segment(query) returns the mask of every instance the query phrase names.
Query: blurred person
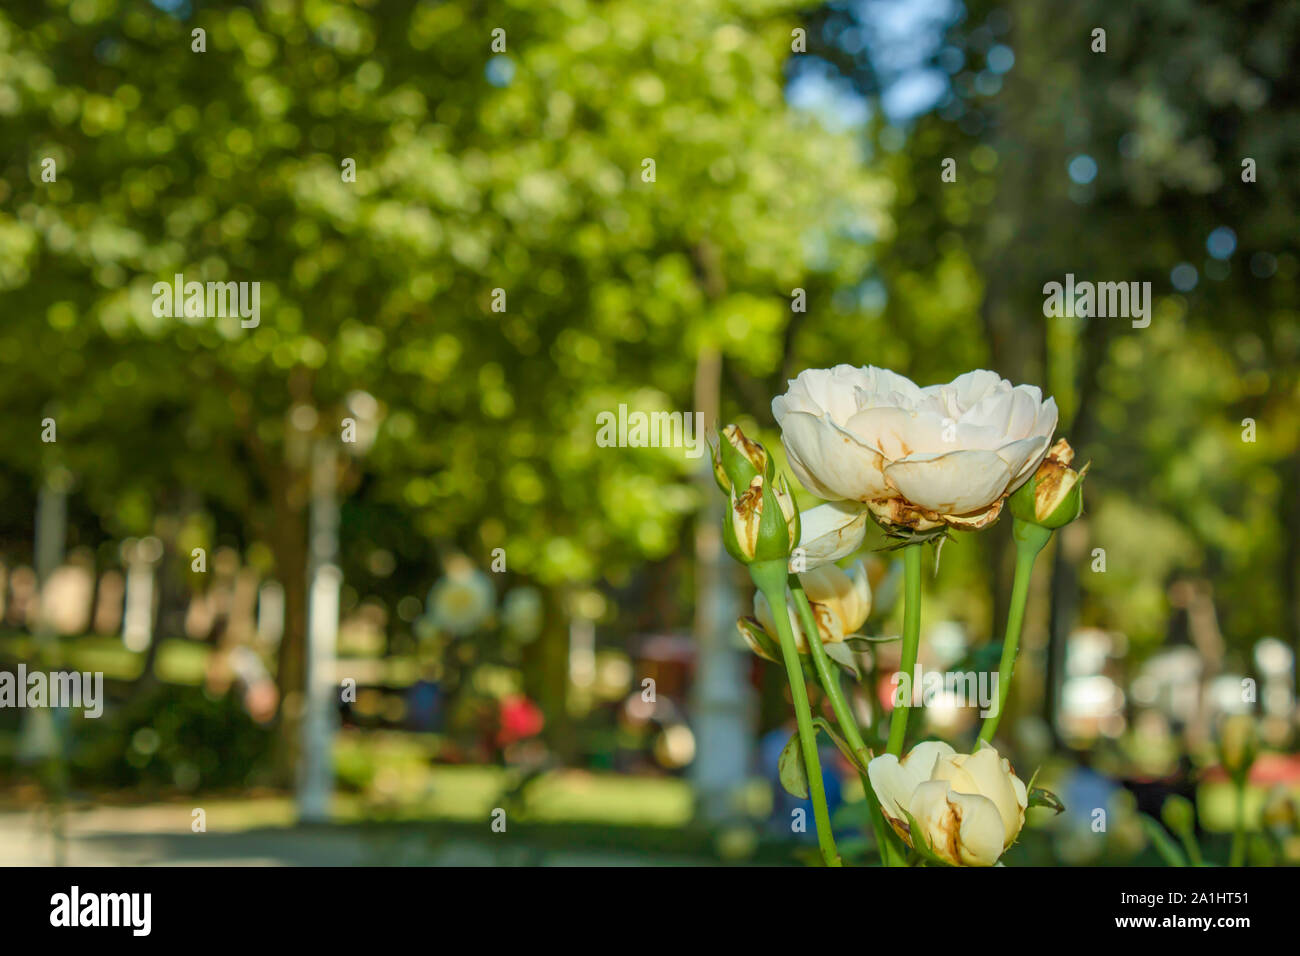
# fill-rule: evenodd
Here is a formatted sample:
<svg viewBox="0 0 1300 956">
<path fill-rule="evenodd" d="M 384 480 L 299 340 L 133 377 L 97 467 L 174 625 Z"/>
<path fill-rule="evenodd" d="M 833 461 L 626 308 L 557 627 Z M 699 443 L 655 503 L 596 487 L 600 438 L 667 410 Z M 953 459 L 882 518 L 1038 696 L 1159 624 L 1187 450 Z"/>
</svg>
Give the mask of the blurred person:
<svg viewBox="0 0 1300 956">
<path fill-rule="evenodd" d="M 533 701 L 523 694 L 512 694 L 504 697 L 499 702 L 496 742 L 503 752 L 509 750 L 513 745 L 540 734 L 545 724 L 544 716 L 541 710 Z"/>
<path fill-rule="evenodd" d="M 246 710 L 253 719 L 262 724 L 269 723 L 275 715 L 279 701 L 279 694 L 275 682 L 261 657 L 249 647 L 241 644 L 211 653 L 207 661 L 206 682 L 209 691 L 218 696 L 222 695 L 233 686 L 240 695 Z"/>
<path fill-rule="evenodd" d="M 419 731 L 436 731 L 442 728 L 445 697 L 441 684 L 432 674 L 432 669 L 426 669 L 407 691 L 407 719 L 411 729 Z"/>
</svg>

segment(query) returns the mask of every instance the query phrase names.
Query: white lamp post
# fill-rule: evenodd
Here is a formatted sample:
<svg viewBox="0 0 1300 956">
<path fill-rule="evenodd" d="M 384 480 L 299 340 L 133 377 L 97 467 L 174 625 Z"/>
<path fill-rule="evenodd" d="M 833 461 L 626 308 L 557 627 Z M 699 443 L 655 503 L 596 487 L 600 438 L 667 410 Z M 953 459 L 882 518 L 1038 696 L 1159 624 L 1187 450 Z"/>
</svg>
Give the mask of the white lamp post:
<svg viewBox="0 0 1300 956">
<path fill-rule="evenodd" d="M 692 726 L 696 739 L 696 755 L 690 771 L 696 794 L 696 813 L 703 822 L 714 825 L 725 823 L 737 815 L 735 794 L 750 775 L 754 743 L 752 694 L 744 676 L 748 658 L 737 649 L 735 622 L 740 608 L 735 583 L 736 568 L 722 546 L 721 531 L 725 510 L 715 485 L 710 458 L 705 458 L 697 479 L 705 505 L 697 519 L 695 539 L 696 573 L 695 635 L 698 649 L 695 681 L 692 691 Z M 716 352 L 706 351 L 698 360 L 695 387 L 695 403 L 705 422 L 718 420 L 720 358 Z"/>
<path fill-rule="evenodd" d="M 337 729 L 339 700 L 336 660 L 342 574 L 337 564 L 339 547 L 338 526 L 339 518 L 338 485 L 340 440 L 319 435 L 311 446 L 306 677 L 306 712 L 302 727 L 302 763 L 298 779 L 297 806 L 300 822 L 327 822 L 334 781 L 332 762 L 333 739 Z M 365 392 L 352 392 L 346 400 L 350 416 L 342 422 L 341 446 L 358 457 L 368 451 L 377 431 L 378 403 Z"/>
</svg>

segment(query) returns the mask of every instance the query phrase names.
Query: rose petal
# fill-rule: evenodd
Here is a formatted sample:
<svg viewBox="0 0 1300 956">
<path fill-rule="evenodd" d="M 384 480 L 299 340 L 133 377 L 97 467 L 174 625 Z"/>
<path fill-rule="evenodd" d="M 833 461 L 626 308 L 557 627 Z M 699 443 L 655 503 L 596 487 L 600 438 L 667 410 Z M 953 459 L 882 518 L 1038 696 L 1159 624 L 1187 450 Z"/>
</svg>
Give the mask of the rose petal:
<svg viewBox="0 0 1300 956">
<path fill-rule="evenodd" d="M 885 474 L 903 497 L 914 504 L 942 514 L 966 514 L 985 509 L 1003 494 L 1012 476 L 1008 465 L 996 452 L 983 450 L 960 450 L 940 455 L 918 455 L 887 464 Z"/>
<path fill-rule="evenodd" d="M 842 364 L 830 369 L 807 369 L 790 382 L 786 395 L 773 400 L 773 413 L 779 425 L 784 428 L 784 417 L 793 412 L 802 412 L 816 415 L 827 414 L 833 422 L 844 423 L 857 409 L 856 390 L 861 387 L 870 387 L 871 379 L 867 370 Z"/>
<path fill-rule="evenodd" d="M 845 602 L 846 612 L 849 616 L 844 622 L 847 633 L 854 633 L 864 624 L 870 615 L 872 604 L 872 592 L 865 564 L 860 559 L 849 568 L 848 573 L 851 583 L 852 602 Z"/>
<path fill-rule="evenodd" d="M 914 454 L 929 452 L 941 453 L 960 447 L 944 440 L 945 421 L 930 413 L 921 413 L 894 406 L 879 406 L 860 411 L 851 417 L 844 427 L 856 437 L 862 445 L 877 451 L 887 460 L 897 460 Z M 956 427 L 953 421 L 953 434 L 955 439 Z"/>
<path fill-rule="evenodd" d="M 838 497 L 835 492 L 823 485 L 790 445 L 782 438 L 786 453 L 788 462 L 795 476 L 804 487 L 815 495 L 826 500 L 833 501 Z"/>
<path fill-rule="evenodd" d="M 884 754 L 874 758 L 868 763 L 868 778 L 883 809 L 896 819 L 905 819 L 903 810 L 909 807 L 915 790 L 930 777 L 938 760 L 955 752 L 949 745 L 940 741 L 928 741 L 917 745 L 903 760 L 892 754 Z"/>
<path fill-rule="evenodd" d="M 1047 437 L 1034 436 L 1008 443 L 998 448 L 997 453 L 1006 462 L 1013 475 L 1009 490 L 1013 491 L 1037 469 L 1047 452 Z"/>
<path fill-rule="evenodd" d="M 1007 845 L 1004 828 L 995 806 L 985 797 L 950 793 L 950 803 L 957 808 L 961 818 L 959 837 L 962 860 L 966 866 L 994 866 Z"/>
<path fill-rule="evenodd" d="M 1050 398 L 1039 408 L 1031 434 L 1045 437 L 1050 439 L 1056 429 L 1058 422 L 1058 410 L 1054 398 Z"/>
<path fill-rule="evenodd" d="M 859 616 L 861 583 L 865 582 L 865 577 L 858 579 L 834 564 L 827 564 L 800 574 L 799 579 L 808 599 L 816 606 L 825 608 L 833 620 L 827 623 L 829 635 L 823 635 L 826 640 L 839 641 L 849 634 L 855 633 L 865 620 L 866 614 Z"/>
<path fill-rule="evenodd" d="M 791 467 L 805 484 L 814 493 L 830 492 L 833 499 L 869 500 L 883 496 L 888 490 L 882 471 L 883 460 L 877 452 L 861 444 L 856 437 L 835 426 L 832 422 L 800 412 L 786 414 L 782 427 L 782 441 L 791 459 Z"/>
<path fill-rule="evenodd" d="M 973 407 L 990 392 L 1004 388 L 1009 391 L 1012 386 L 994 371 L 980 369 L 964 373 L 945 385 L 929 386 L 921 391 L 941 399 L 951 418 L 961 418 L 964 412 Z"/>
<path fill-rule="evenodd" d="M 859 548 L 866 533 L 869 515 L 865 507 L 856 502 L 834 501 L 803 511 L 800 515 L 801 537 L 798 547 L 803 554 L 803 571 L 844 558 Z"/>
<path fill-rule="evenodd" d="M 953 766 L 957 767 L 965 778 L 960 784 L 956 778 L 952 778 L 952 789 L 964 793 L 976 793 L 986 797 L 995 805 L 1001 818 L 1008 847 L 1018 834 L 1023 820 L 1023 812 L 1012 783 L 1013 778 L 1008 765 L 992 747 L 985 747 L 970 755 L 960 755 L 952 761 Z"/>
</svg>

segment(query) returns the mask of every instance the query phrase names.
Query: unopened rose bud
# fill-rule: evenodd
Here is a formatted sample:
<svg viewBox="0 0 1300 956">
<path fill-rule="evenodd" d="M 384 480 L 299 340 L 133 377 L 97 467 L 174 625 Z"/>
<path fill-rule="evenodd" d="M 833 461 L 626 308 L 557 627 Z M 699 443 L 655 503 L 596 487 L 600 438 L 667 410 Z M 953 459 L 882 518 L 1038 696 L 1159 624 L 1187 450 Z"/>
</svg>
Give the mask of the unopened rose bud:
<svg viewBox="0 0 1300 956">
<path fill-rule="evenodd" d="M 1219 745 L 1220 760 L 1224 768 L 1234 780 L 1244 780 L 1256 758 L 1258 751 L 1258 737 L 1254 718 L 1248 714 L 1236 714 L 1226 718 L 1220 728 Z"/>
<path fill-rule="evenodd" d="M 809 602 L 813 619 L 817 625 L 819 638 L 824 645 L 839 643 L 856 634 L 871 613 L 872 597 L 866 567 L 859 561 L 846 571 L 835 565 L 827 565 L 798 575 Z M 767 656 L 760 649 L 761 643 L 744 629 L 747 624 L 775 642 L 776 620 L 765 595 L 760 590 L 754 594 L 754 618 L 742 618 L 739 627 L 749 646 L 760 656 Z M 795 640 L 796 650 L 803 655 L 809 652 L 806 635 L 795 607 L 793 595 L 787 590 L 787 610 Z"/>
<path fill-rule="evenodd" d="M 780 663 L 782 656 L 776 640 L 763 626 L 759 621 L 748 617 L 740 617 L 737 622 L 737 627 L 746 644 L 756 655 L 769 661 Z"/>
<path fill-rule="evenodd" d="M 736 485 L 731 489 L 729 511 L 724 521 L 724 543 L 729 553 L 743 564 L 780 560 L 787 561 L 791 550 L 798 544 L 800 531 L 799 513 L 783 476 L 772 482 L 757 474 L 738 496 Z"/>
<path fill-rule="evenodd" d="M 1057 529 L 1076 519 L 1082 513 L 1082 485 L 1090 464 L 1077 471 L 1069 468 L 1075 454 L 1066 439 L 1062 438 L 1053 445 L 1033 476 L 1009 497 L 1008 504 L 1013 516 L 1019 520 L 1050 529 Z"/>
<path fill-rule="evenodd" d="M 1194 831 L 1195 821 L 1195 810 L 1191 802 L 1185 797 L 1178 795 L 1171 795 L 1164 802 L 1161 809 L 1162 820 L 1171 831 L 1176 834 L 1189 834 Z"/>
<path fill-rule="evenodd" d="M 713 468 L 716 481 L 724 493 L 731 493 L 735 487 L 746 488 L 757 474 L 769 480 L 773 478 L 773 463 L 765 448 L 759 443 L 748 438 L 736 424 L 729 424 L 723 430 L 719 441 L 712 449 Z"/>
</svg>

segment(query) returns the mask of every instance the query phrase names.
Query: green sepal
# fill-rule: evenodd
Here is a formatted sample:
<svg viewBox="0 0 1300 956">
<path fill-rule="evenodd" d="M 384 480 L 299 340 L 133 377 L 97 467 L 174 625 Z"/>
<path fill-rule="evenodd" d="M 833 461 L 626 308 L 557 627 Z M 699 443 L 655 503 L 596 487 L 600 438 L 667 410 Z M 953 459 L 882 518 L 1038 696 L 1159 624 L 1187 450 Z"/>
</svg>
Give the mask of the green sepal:
<svg viewBox="0 0 1300 956">
<path fill-rule="evenodd" d="M 783 788 L 792 795 L 801 799 L 809 799 L 809 783 L 798 730 L 796 730 L 783 748 L 778 759 L 778 775 Z"/>
<path fill-rule="evenodd" d="M 1064 812 L 1066 808 L 1060 798 L 1052 792 L 1042 788 L 1032 788 L 1027 790 L 1028 808 L 1039 807 L 1046 807 L 1051 809 L 1058 815 Z"/>
<path fill-rule="evenodd" d="M 825 718 L 819 716 L 813 718 L 813 725 L 823 730 L 853 767 L 861 773 L 865 774 L 867 770 L 866 764 L 870 762 L 871 756 L 869 751 L 864 755 L 855 753 L 849 744 L 839 734 Z"/>
<path fill-rule="evenodd" d="M 847 644 L 855 650 L 865 651 L 870 649 L 871 645 L 889 643 L 901 640 L 902 635 L 884 636 L 875 636 L 856 634 L 845 638 L 843 643 Z M 864 646 L 858 647 L 859 643 Z"/>
<path fill-rule="evenodd" d="M 923 531 L 897 526 L 880 524 L 881 529 L 888 538 L 897 539 L 893 543 L 873 549 L 879 551 L 890 551 L 899 550 L 913 544 L 921 544 L 933 542 L 937 542 L 937 546 L 950 537 L 949 527 L 941 526 Z"/>
<path fill-rule="evenodd" d="M 772 481 L 765 479 L 762 486 L 762 507 L 759 522 L 759 527 L 753 561 L 787 560 L 792 549 L 791 538 L 797 543 L 799 539 L 799 516 L 797 508 L 792 510 L 793 535 L 784 515 Z M 788 486 L 784 490 L 788 496 Z"/>
<path fill-rule="evenodd" d="M 777 664 L 782 662 L 782 654 L 776 640 L 755 620 L 744 617 L 737 619 L 737 626 L 743 635 L 748 635 L 758 646 L 758 650 L 753 651 L 761 658 Z"/>
<path fill-rule="evenodd" d="M 839 667 L 847 672 L 856 680 L 860 682 L 862 678 L 861 672 L 854 656 L 854 650 L 844 642 L 823 642 L 823 647 L 829 659 Z"/>
<path fill-rule="evenodd" d="M 731 484 L 722 463 L 719 441 L 716 435 L 709 435 L 708 439 L 714 477 L 719 488 L 725 495 L 730 495 L 731 489 Z"/>
<path fill-rule="evenodd" d="M 774 463 L 772 457 L 760 443 L 748 439 L 737 425 L 727 425 L 719 436 L 718 443 L 718 456 L 715 467 L 715 474 L 721 486 L 722 478 L 717 475 L 719 466 L 723 474 L 730 482 L 731 488 L 747 489 L 754 478 L 760 472 L 747 455 L 737 448 L 727 433 L 727 429 L 734 429 L 735 434 L 740 435 L 740 440 L 752 444 L 763 458 L 763 475 L 765 483 L 770 483 L 774 475 Z"/>
</svg>

